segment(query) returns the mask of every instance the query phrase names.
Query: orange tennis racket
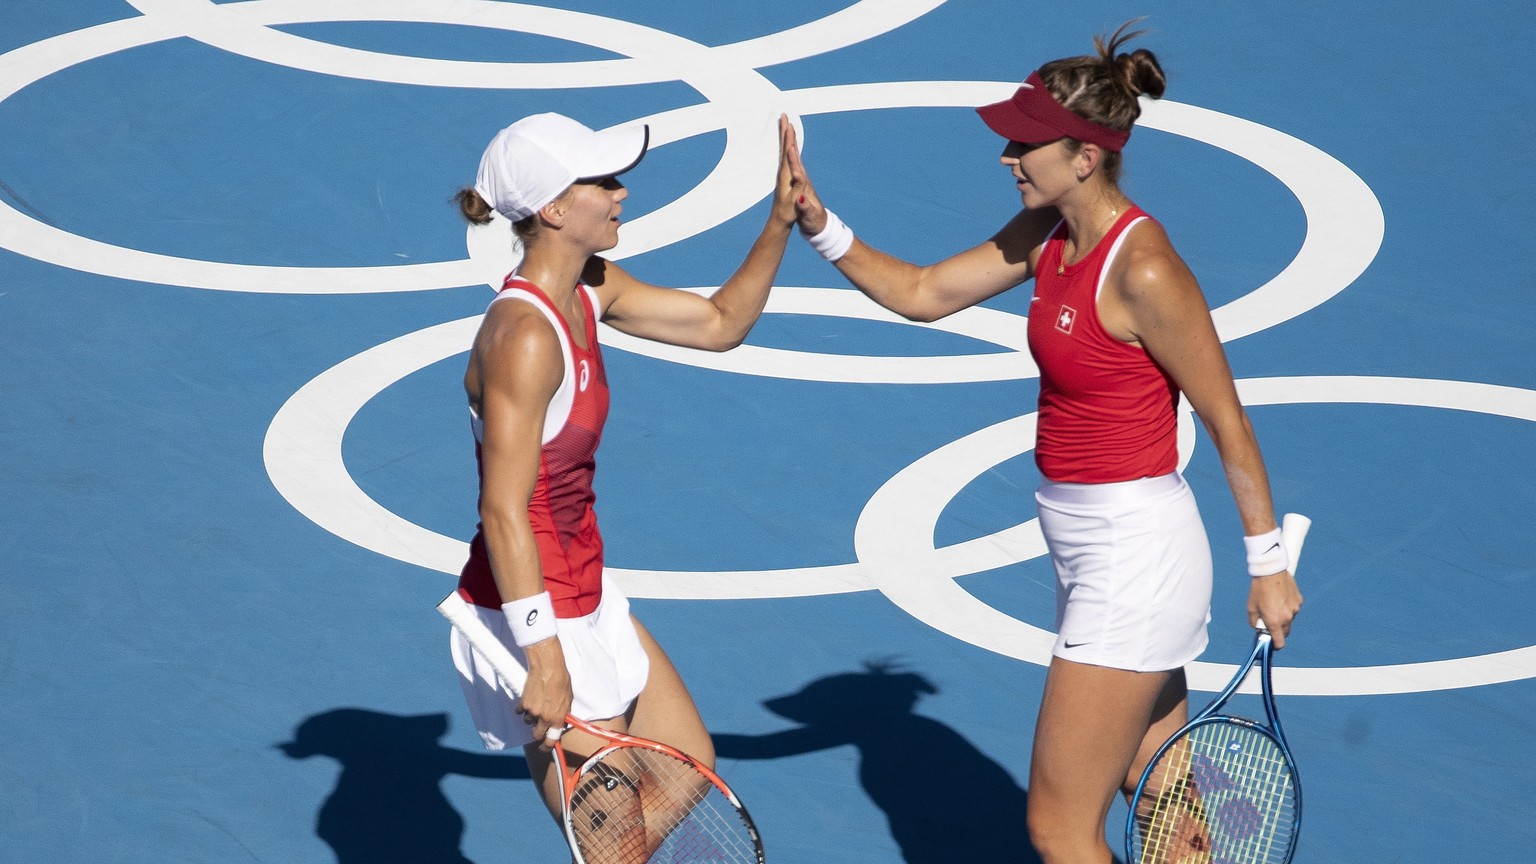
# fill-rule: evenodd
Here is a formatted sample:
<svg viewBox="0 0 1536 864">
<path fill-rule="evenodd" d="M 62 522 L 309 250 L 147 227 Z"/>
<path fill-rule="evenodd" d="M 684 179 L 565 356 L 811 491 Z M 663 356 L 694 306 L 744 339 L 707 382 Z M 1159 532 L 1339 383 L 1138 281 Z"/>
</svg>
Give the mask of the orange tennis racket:
<svg viewBox="0 0 1536 864">
<path fill-rule="evenodd" d="M 764 864 L 763 845 L 753 822 L 737 796 L 717 774 L 688 755 L 668 745 L 608 730 L 567 714 L 567 728 L 575 728 L 602 741 L 603 746 L 571 771 L 562 741 L 556 740 L 553 751 L 562 781 L 562 822 L 576 864 Z M 455 591 L 436 607 L 494 670 L 508 690 L 520 697 L 528 677 L 525 669 Z"/>
</svg>

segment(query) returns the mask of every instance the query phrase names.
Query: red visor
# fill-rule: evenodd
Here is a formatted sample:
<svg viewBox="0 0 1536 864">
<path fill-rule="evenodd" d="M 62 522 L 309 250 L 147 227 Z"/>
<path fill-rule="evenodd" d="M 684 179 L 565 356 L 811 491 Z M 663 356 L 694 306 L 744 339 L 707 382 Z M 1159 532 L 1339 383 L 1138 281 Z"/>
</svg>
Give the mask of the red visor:
<svg viewBox="0 0 1536 864">
<path fill-rule="evenodd" d="M 1037 73 L 1031 74 L 1011 99 L 977 108 L 977 112 L 993 131 L 1010 140 L 1028 144 L 1042 144 L 1068 137 L 1097 145 L 1106 150 L 1119 152 L 1130 137 L 1129 130 L 1122 131 L 1103 126 L 1080 116 L 1057 102 Z"/>
</svg>

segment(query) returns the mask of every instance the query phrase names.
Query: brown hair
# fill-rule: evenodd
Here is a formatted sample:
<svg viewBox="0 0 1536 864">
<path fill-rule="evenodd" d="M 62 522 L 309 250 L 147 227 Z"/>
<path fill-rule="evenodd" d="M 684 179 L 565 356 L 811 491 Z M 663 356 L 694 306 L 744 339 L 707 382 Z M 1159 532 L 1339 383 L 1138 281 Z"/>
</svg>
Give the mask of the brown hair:
<svg viewBox="0 0 1536 864">
<path fill-rule="evenodd" d="M 456 192 L 454 197 L 460 209 L 461 214 L 466 221 L 472 224 L 481 225 L 488 224 L 492 218 L 492 207 L 473 187 L 463 187 Z"/>
<path fill-rule="evenodd" d="M 477 225 L 485 225 L 492 221 L 493 207 L 472 187 L 465 187 L 458 190 L 454 197 L 460 209 L 461 214 L 467 222 Z M 536 214 L 513 223 L 513 231 L 525 247 L 538 231 Z"/>
<path fill-rule="evenodd" d="M 1123 131 L 1130 130 L 1141 113 L 1138 97 L 1144 94 L 1159 99 L 1166 90 L 1166 77 L 1155 55 L 1147 49 L 1138 49 L 1129 53 L 1116 53 L 1124 43 L 1144 34 L 1144 30 L 1125 32 L 1141 18 L 1124 23 L 1109 37 L 1095 36 L 1094 43 L 1098 54 L 1064 58 L 1046 63 L 1039 70 L 1040 76 L 1057 101 L 1075 113 L 1100 125 Z M 1121 153 L 1105 151 L 1102 168 L 1111 182 L 1118 182 L 1122 164 Z"/>
</svg>

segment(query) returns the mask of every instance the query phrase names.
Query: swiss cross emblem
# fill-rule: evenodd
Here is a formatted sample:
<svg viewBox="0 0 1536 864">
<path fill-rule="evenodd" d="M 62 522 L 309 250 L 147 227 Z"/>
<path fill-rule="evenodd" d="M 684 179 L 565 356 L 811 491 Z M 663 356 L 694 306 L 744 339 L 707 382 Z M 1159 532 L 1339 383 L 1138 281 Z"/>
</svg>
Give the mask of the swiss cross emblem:
<svg viewBox="0 0 1536 864">
<path fill-rule="evenodd" d="M 1072 307 L 1063 304 L 1060 311 L 1056 317 L 1055 325 L 1057 330 L 1071 335 L 1077 314 Z"/>
</svg>

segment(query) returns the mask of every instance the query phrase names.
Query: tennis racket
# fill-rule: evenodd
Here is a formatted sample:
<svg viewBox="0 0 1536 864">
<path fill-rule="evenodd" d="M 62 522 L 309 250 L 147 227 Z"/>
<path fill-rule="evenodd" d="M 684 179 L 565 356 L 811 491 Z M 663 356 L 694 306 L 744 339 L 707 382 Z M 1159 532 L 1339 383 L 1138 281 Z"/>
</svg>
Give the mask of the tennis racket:
<svg viewBox="0 0 1536 864">
<path fill-rule="evenodd" d="M 1260 620 L 1254 648 L 1228 685 L 1212 702 L 1161 746 L 1145 769 L 1132 798 L 1126 825 L 1126 853 L 1129 864 L 1288 864 L 1294 855 L 1301 821 L 1302 803 L 1300 780 L 1278 718 L 1271 685 L 1272 637 Z M 1261 665 L 1262 696 L 1268 726 L 1247 719 L 1218 713 L 1243 682 L 1257 661 Z M 1300 514 L 1287 514 L 1281 523 L 1293 575 L 1310 521 Z"/>
<path fill-rule="evenodd" d="M 735 794 L 713 771 L 671 746 L 608 730 L 567 714 L 567 728 L 575 728 L 604 742 L 602 747 L 572 771 L 562 741 L 556 740 L 553 750 L 562 783 L 562 823 L 576 864 L 764 864 L 763 846 L 753 822 Z M 491 666 L 508 690 L 520 697 L 527 679 L 526 671 L 456 591 L 436 607 Z"/>
</svg>

